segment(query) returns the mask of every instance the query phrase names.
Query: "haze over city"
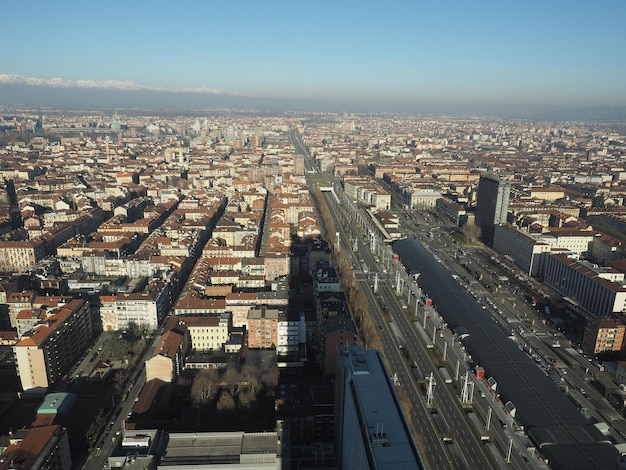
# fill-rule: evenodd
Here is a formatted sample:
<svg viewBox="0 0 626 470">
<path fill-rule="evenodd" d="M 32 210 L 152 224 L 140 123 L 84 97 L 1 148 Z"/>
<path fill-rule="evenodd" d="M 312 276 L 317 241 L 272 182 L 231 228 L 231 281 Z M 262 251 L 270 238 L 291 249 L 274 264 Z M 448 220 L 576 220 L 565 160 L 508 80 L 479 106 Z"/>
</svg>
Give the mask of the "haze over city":
<svg viewBox="0 0 626 470">
<path fill-rule="evenodd" d="M 611 107 L 608 118 L 624 115 L 626 67 L 622 47 L 626 40 L 622 23 L 626 10 L 622 2 L 528 2 L 512 5 L 495 2 L 399 2 L 383 3 L 361 2 L 186 2 L 182 5 L 163 2 L 108 2 L 105 6 L 88 2 L 34 2 L 12 2 L 3 6 L 5 38 L 14 38 L 1 54 L 0 105 L 18 104 L 213 107 L 313 110 L 341 110 L 363 112 L 468 113 L 516 116 L 539 116 L 566 109 Z"/>
</svg>

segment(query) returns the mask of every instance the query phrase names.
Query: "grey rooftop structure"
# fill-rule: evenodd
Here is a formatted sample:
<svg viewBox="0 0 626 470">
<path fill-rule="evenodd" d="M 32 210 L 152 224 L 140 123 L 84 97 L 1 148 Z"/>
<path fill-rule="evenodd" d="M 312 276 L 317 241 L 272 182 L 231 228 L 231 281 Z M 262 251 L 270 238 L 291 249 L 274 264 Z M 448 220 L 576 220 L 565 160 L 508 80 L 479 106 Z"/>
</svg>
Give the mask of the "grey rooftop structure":
<svg viewBox="0 0 626 470">
<path fill-rule="evenodd" d="M 338 361 L 336 377 L 336 409 L 335 414 L 336 436 L 341 468 L 345 470 L 366 468 L 391 470 L 422 469 L 424 465 L 399 402 L 395 389 L 378 350 L 364 350 L 357 345 L 343 345 L 338 347 Z"/>
<path fill-rule="evenodd" d="M 421 274 L 418 279 L 421 288 L 432 300 L 452 331 L 458 331 L 461 327 L 466 334 L 462 340 L 465 347 L 476 363 L 484 368 L 487 376 L 495 379 L 503 402 L 511 401 L 516 408 L 516 418 L 553 468 L 583 469 L 596 468 L 614 468 L 619 455 L 616 449 L 561 391 L 516 343 L 508 338 L 511 328 L 496 322 L 452 276 L 450 272 L 430 254 L 428 250 L 414 239 L 405 239 L 394 242 L 393 248 L 410 275 Z"/>
</svg>

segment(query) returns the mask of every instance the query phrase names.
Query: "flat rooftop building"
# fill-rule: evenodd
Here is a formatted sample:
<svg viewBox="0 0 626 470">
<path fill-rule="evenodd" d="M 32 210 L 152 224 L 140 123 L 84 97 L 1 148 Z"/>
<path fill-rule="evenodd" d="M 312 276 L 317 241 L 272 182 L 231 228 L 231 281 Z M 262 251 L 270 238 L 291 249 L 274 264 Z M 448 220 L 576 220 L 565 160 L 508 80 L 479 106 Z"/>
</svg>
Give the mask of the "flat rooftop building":
<svg viewBox="0 0 626 470">
<path fill-rule="evenodd" d="M 335 413 L 336 437 L 340 466 L 343 470 L 356 469 L 423 469 L 424 465 L 399 402 L 397 394 L 378 350 L 365 350 L 357 345 L 343 345 L 338 347 L 338 357 L 336 377 L 336 406 Z"/>
</svg>

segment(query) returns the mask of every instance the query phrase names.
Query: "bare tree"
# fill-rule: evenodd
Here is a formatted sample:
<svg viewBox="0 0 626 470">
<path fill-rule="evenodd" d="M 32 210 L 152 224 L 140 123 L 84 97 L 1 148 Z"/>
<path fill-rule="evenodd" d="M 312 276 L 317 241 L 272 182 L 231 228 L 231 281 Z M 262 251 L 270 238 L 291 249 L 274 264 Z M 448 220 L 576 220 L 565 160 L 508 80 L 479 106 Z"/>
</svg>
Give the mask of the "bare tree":
<svg viewBox="0 0 626 470">
<path fill-rule="evenodd" d="M 191 390 L 191 398 L 193 403 L 197 405 L 207 405 L 213 400 L 216 395 L 219 388 L 219 375 L 216 369 L 210 368 L 212 369 L 204 369 L 199 372 L 194 379 Z"/>
<path fill-rule="evenodd" d="M 232 411 L 235 407 L 235 402 L 233 397 L 228 390 L 222 390 L 216 406 L 218 410 L 223 411 Z"/>
<path fill-rule="evenodd" d="M 245 382 L 247 390 L 255 397 L 261 387 L 261 383 L 259 379 L 259 371 L 257 367 L 250 364 L 248 364 L 243 367 L 241 374 L 241 378 L 242 382 Z"/>
<path fill-rule="evenodd" d="M 114 373 L 112 379 L 115 385 L 115 389 L 119 391 L 123 388 L 125 379 L 125 374 L 123 370 L 121 369 L 117 369 Z"/>
<path fill-rule="evenodd" d="M 225 388 L 230 392 L 231 396 L 235 397 L 238 393 L 240 389 L 242 378 L 240 374 L 235 367 L 229 366 L 226 370 L 222 377 L 222 380 L 225 385 Z"/>
<path fill-rule="evenodd" d="M 255 397 L 253 393 L 248 389 L 244 389 L 237 396 L 239 407 L 243 409 L 249 409 L 254 401 Z"/>
<path fill-rule="evenodd" d="M 481 230 L 479 226 L 472 222 L 468 222 L 463 226 L 462 230 L 464 235 L 466 239 L 466 244 L 473 244 L 480 239 L 481 235 Z"/>
</svg>

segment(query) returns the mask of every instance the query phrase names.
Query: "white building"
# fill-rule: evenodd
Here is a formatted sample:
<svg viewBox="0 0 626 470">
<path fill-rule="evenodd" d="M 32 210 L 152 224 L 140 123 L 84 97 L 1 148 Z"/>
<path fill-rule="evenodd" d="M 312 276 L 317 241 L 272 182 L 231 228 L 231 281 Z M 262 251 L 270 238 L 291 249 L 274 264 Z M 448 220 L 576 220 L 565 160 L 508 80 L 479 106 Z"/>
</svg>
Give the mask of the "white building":
<svg viewBox="0 0 626 470">
<path fill-rule="evenodd" d="M 280 355 L 293 353 L 297 353 L 300 349 L 300 348 L 306 344 L 306 321 L 304 313 L 300 313 L 298 317 L 292 318 L 280 319 L 278 323 L 278 335 L 277 354 Z"/>
<path fill-rule="evenodd" d="M 160 322 L 166 313 L 169 297 L 169 285 L 157 280 L 153 280 L 142 293 L 123 294 L 100 296 L 99 312 L 104 331 L 115 331 L 127 329 L 132 323 L 152 331 L 157 329 Z"/>
<path fill-rule="evenodd" d="M 178 320 L 186 326 L 189 336 L 191 349 L 195 351 L 200 351 L 223 350 L 225 345 L 229 340 L 232 327 L 232 317 L 230 313 L 221 313 L 223 314 L 212 316 L 182 317 Z"/>
<path fill-rule="evenodd" d="M 525 232 L 517 229 L 510 225 L 503 224 L 495 226 L 493 245 L 494 250 L 511 257 L 517 266 L 519 266 L 527 274 L 534 277 L 543 275 L 545 257 L 551 250 L 551 246 L 542 240 L 532 236 Z"/>
<path fill-rule="evenodd" d="M 407 201 L 411 208 L 411 209 L 426 210 L 435 208 L 437 199 L 441 198 L 442 194 L 441 191 L 436 191 L 432 189 L 421 189 L 419 190 L 415 190 L 411 192 L 406 193 Z"/>
<path fill-rule="evenodd" d="M 559 248 L 570 252 L 579 256 L 585 254 L 590 250 L 590 246 L 593 242 L 596 232 L 589 230 L 554 229 L 547 232 L 542 233 L 541 240 L 547 243 L 553 248 Z"/>
</svg>

